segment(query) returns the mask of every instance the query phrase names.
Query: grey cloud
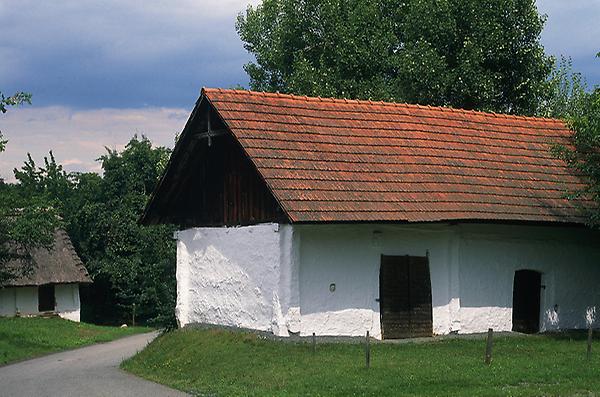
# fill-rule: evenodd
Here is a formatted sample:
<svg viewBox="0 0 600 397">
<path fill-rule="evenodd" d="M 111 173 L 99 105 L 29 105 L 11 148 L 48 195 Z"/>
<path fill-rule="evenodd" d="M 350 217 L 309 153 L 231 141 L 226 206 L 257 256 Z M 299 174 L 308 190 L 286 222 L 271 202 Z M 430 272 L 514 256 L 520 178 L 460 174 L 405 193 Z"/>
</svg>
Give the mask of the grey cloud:
<svg viewBox="0 0 600 397">
<path fill-rule="evenodd" d="M 146 133 L 155 143 L 171 146 L 175 132 L 180 132 L 202 86 L 229 87 L 248 80 L 241 66 L 250 59 L 234 29 L 235 17 L 249 2 L 256 4 L 260 0 L 184 0 L 170 1 L 112 0 L 100 1 L 68 0 L 60 1 L 0 1 L 0 90 L 9 93 L 18 90 L 33 92 L 34 106 L 12 110 L 0 118 L 0 127 L 10 140 L 6 153 L 0 154 L 0 176 L 11 179 L 13 167 L 20 166 L 29 151 L 40 161 L 50 148 L 69 170 L 98 170 L 98 164 L 93 160 L 104 152 L 104 146 L 121 148 L 134 133 Z M 590 84 L 600 84 L 600 61 L 593 57 L 600 49 L 600 0 L 537 0 L 540 11 L 549 15 L 541 40 L 550 54 L 572 56 L 575 68 L 583 72 Z"/>
<path fill-rule="evenodd" d="M 0 3 L 0 89 L 7 92 L 25 90 L 33 93 L 37 105 L 64 105 L 78 108 L 164 106 L 180 107 L 192 104 L 201 86 L 230 87 L 237 84 L 247 84 L 247 77 L 241 67 L 250 59 L 234 29 L 236 15 L 250 2 L 256 4 L 259 0 L 213 0 L 143 1 L 46 1 L 22 0 Z M 561 0 L 538 0 L 540 11 L 549 14 L 542 40 L 550 54 L 573 56 L 576 69 L 581 70 L 592 84 L 600 83 L 600 63 L 593 58 L 599 49 L 595 39 L 600 36 L 600 2 L 596 0 L 565 1 Z"/>
<path fill-rule="evenodd" d="M 125 2 L 120 1 L 88 2 L 83 1 L 57 2 L 20 1 L 0 9 L 0 54 L 10 62 L 0 67 L 0 86 L 5 91 L 26 90 L 33 93 L 35 102 L 41 105 L 61 104 L 82 108 L 109 106 L 117 107 L 158 106 L 186 106 L 202 86 L 230 86 L 248 81 L 241 67 L 250 57 L 243 49 L 234 27 L 236 14 L 245 8 L 245 0 L 229 1 Z"/>
<path fill-rule="evenodd" d="M 542 41 L 548 53 L 557 56 L 562 56 L 572 57 L 574 69 L 582 73 L 591 85 L 600 85 L 600 60 L 595 57 L 596 53 L 600 51 L 600 4 L 600 0 L 537 0 L 538 10 L 547 15 L 547 19 L 544 31 L 542 35 Z"/>
</svg>

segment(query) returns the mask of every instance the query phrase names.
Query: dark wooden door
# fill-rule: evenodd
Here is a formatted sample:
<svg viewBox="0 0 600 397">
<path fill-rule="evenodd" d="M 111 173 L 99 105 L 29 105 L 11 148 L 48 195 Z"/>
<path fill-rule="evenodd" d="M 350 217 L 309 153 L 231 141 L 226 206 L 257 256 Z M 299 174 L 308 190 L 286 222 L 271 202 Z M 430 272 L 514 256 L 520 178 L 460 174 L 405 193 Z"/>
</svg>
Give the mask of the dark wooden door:
<svg viewBox="0 0 600 397">
<path fill-rule="evenodd" d="M 390 256 L 382 255 L 380 271 L 380 310 L 382 333 L 384 339 L 423 337 L 432 335 L 432 309 L 430 271 L 427 257 L 402 256 Z"/>
<path fill-rule="evenodd" d="M 530 270 L 520 270 L 515 272 L 513 295 L 513 331 L 525 333 L 535 333 L 539 331 L 540 303 L 541 281 L 541 273 Z"/>
</svg>

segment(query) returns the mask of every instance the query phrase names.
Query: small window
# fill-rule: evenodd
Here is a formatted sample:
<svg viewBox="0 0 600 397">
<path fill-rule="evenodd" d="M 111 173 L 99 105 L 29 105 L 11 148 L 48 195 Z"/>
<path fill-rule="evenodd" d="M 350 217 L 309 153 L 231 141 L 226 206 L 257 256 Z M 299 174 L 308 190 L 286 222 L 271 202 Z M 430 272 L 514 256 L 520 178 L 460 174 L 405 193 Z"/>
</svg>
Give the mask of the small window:
<svg viewBox="0 0 600 397">
<path fill-rule="evenodd" d="M 45 285 L 39 286 L 38 291 L 38 312 L 52 311 L 56 310 L 55 309 L 55 286 L 52 284 Z"/>
</svg>

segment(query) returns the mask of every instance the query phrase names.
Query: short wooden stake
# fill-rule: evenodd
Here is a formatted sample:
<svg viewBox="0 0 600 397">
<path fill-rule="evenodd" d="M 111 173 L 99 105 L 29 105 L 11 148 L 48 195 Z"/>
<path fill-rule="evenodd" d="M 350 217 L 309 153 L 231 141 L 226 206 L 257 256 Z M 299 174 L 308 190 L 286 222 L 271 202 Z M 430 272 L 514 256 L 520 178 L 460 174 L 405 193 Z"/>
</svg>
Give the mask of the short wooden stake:
<svg viewBox="0 0 600 397">
<path fill-rule="evenodd" d="M 370 341 L 369 332 L 367 329 L 366 335 L 365 354 L 366 363 L 366 367 L 367 369 L 370 368 Z"/>
<path fill-rule="evenodd" d="M 135 326 L 135 321 L 136 309 L 136 305 L 137 304 L 133 303 L 132 308 L 132 326 Z"/>
<path fill-rule="evenodd" d="M 485 355 L 485 364 L 489 365 L 491 363 L 492 359 L 493 336 L 493 329 L 489 327 L 487 337 L 487 341 Z"/>
<path fill-rule="evenodd" d="M 312 334 L 312 353 L 315 354 L 316 352 L 316 336 L 314 332 Z"/>
<path fill-rule="evenodd" d="M 590 325 L 588 329 L 587 348 L 587 359 L 589 360 L 591 359 L 592 347 L 592 342 L 593 332 L 591 324 Z"/>
</svg>

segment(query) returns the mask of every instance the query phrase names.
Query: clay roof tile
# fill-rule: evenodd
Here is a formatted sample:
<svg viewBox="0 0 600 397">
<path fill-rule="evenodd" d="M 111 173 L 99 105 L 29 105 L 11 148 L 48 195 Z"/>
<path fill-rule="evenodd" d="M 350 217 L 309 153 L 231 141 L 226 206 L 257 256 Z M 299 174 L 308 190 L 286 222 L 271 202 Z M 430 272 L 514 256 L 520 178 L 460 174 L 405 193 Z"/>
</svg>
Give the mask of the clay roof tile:
<svg viewBox="0 0 600 397">
<path fill-rule="evenodd" d="M 592 205 L 590 200 L 569 201 L 564 193 L 583 187 L 585 180 L 550 152 L 554 144 L 569 144 L 570 131 L 563 121 L 553 119 L 508 115 L 468 110 L 367 100 L 355 100 L 259 93 L 246 91 L 203 89 L 204 93 L 253 162 L 275 196 L 293 222 L 378 221 L 408 221 L 413 222 L 466 219 L 479 220 L 504 220 L 583 223 L 585 219 L 580 208 Z"/>
</svg>

